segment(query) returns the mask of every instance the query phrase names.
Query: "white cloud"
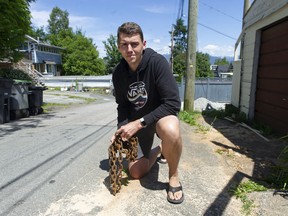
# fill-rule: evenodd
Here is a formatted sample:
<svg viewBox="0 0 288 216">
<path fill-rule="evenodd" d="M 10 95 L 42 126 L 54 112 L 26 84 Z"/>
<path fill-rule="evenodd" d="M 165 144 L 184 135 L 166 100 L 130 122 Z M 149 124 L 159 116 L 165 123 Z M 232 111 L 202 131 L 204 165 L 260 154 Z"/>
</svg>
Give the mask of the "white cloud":
<svg viewBox="0 0 288 216">
<path fill-rule="evenodd" d="M 153 49 L 157 52 L 161 54 L 170 54 L 171 48 L 170 50 L 170 46 L 169 48 L 170 44 L 168 45 L 162 44 L 164 43 L 148 43 L 147 47 L 149 47 Z"/>
<path fill-rule="evenodd" d="M 169 46 L 162 46 L 164 47 L 155 49 L 155 51 L 161 54 L 170 54 L 170 52 L 171 50 Z"/>
<path fill-rule="evenodd" d="M 70 15 L 69 18 L 70 26 L 74 29 L 76 29 L 77 28 L 75 27 L 82 28 L 85 33 L 85 30 L 92 29 L 94 26 L 94 29 L 98 20 L 97 19 L 97 18 L 92 17 L 80 16 L 76 16 Z"/>
<path fill-rule="evenodd" d="M 156 43 L 158 44 L 162 41 L 160 39 L 155 39 L 154 38 L 153 43 Z"/>
<path fill-rule="evenodd" d="M 144 8 L 144 11 L 157 14 L 162 14 L 167 13 L 169 12 L 167 8 L 168 7 L 161 6 L 163 7 L 159 6 L 151 6 L 147 8 Z"/>
<path fill-rule="evenodd" d="M 32 22 L 35 26 L 39 27 L 44 26 L 46 27 L 48 25 L 48 21 L 50 13 L 50 11 L 36 11 L 32 10 L 31 12 L 32 18 Z"/>
<path fill-rule="evenodd" d="M 95 18 L 94 17 L 78 16 L 69 15 L 69 19 L 70 25 L 75 31 L 76 27 L 81 28 L 83 28 L 83 31 L 90 29 L 94 27 L 98 20 Z M 47 11 L 41 10 L 43 11 L 37 11 L 33 10 L 31 11 L 32 17 L 32 23 L 37 26 L 39 27 L 41 26 L 45 26 L 45 28 L 48 24 L 48 20 L 50 17 L 50 15 L 51 11 Z"/>
<path fill-rule="evenodd" d="M 211 45 L 207 45 L 199 49 L 200 52 L 207 53 L 212 56 L 222 56 L 220 57 L 229 56 L 234 56 L 234 47 L 229 45 L 220 46 L 216 45 L 209 44 Z"/>
<path fill-rule="evenodd" d="M 107 33 L 105 34 L 104 32 L 100 33 L 99 32 L 92 35 L 91 33 L 88 35 L 87 36 L 93 39 L 94 44 L 96 44 L 97 48 L 98 53 L 99 51 L 99 56 L 102 58 L 106 56 L 106 53 L 105 48 L 103 42 L 103 41 L 107 41 L 107 39 L 109 36 L 109 34 Z"/>
</svg>

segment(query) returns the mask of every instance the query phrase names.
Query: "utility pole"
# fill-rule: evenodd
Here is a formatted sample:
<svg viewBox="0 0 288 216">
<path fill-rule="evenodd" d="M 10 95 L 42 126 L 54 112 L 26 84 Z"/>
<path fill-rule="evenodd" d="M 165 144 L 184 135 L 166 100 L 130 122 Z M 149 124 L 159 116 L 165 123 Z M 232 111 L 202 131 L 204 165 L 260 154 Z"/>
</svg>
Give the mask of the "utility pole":
<svg viewBox="0 0 288 216">
<path fill-rule="evenodd" d="M 198 0 L 189 0 L 188 13 L 188 45 L 187 49 L 186 70 L 185 84 L 184 105 L 184 110 L 190 112 L 194 111 L 194 105 L 195 89 L 195 85 L 196 63 L 196 51 L 197 33 L 198 11 Z"/>
</svg>

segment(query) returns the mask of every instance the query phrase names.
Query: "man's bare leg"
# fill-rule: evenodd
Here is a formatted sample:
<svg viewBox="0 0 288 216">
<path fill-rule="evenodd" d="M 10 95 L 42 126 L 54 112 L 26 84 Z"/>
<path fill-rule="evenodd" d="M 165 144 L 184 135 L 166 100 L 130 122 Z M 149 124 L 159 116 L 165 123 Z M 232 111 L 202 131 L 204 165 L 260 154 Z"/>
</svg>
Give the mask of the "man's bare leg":
<svg viewBox="0 0 288 216">
<path fill-rule="evenodd" d="M 182 150 L 182 141 L 180 133 L 180 129 L 179 120 L 176 116 L 168 116 L 159 120 L 156 125 L 156 129 L 157 133 L 162 141 L 162 153 L 166 159 L 168 163 L 169 169 L 169 185 L 172 187 L 178 187 L 181 185 L 180 182 L 178 175 L 178 167 Z M 169 192 L 168 195 L 171 199 L 178 200 L 182 198 L 183 194 L 181 190 L 175 193 Z"/>
<path fill-rule="evenodd" d="M 158 156 L 161 152 L 161 146 L 158 146 L 151 150 L 149 158 L 150 159 L 143 157 L 133 162 L 130 162 L 129 165 L 129 172 L 132 177 L 136 179 L 140 179 L 141 178 L 148 173 L 156 161 Z"/>
</svg>

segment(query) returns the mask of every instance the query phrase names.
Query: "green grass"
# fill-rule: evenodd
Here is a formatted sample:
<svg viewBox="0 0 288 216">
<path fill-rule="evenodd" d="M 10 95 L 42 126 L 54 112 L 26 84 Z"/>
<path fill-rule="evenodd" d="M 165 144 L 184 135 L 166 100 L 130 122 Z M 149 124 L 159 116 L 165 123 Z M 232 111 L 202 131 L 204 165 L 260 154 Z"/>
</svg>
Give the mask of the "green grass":
<svg viewBox="0 0 288 216">
<path fill-rule="evenodd" d="M 249 199 L 248 197 L 248 193 L 254 192 L 265 191 L 268 189 L 262 185 L 261 185 L 250 180 L 247 181 L 242 183 L 237 187 L 232 189 L 231 191 L 234 196 L 236 196 L 236 198 L 241 200 L 243 204 L 242 209 L 242 213 L 245 215 L 250 215 L 252 210 L 255 206 L 253 200 Z"/>
<path fill-rule="evenodd" d="M 198 131 L 204 133 L 211 129 L 209 128 L 211 127 L 204 126 L 206 125 L 200 124 L 197 121 L 197 120 L 202 114 L 199 112 L 193 112 L 181 111 L 179 114 L 179 119 L 185 122 L 191 126 L 196 126 Z"/>
<path fill-rule="evenodd" d="M 181 120 L 192 126 L 196 126 L 197 124 L 197 120 L 196 122 L 197 118 L 198 118 L 202 115 L 201 114 L 200 112 L 193 112 L 181 111 L 179 114 L 179 116 L 180 120 Z"/>
<path fill-rule="evenodd" d="M 85 100 L 87 104 L 88 103 L 91 103 L 97 100 L 95 99 L 97 98 L 90 98 L 78 96 L 71 95 L 73 96 L 69 95 L 64 95 L 67 96 L 70 98 L 74 99 L 78 99 Z"/>
<path fill-rule="evenodd" d="M 67 108 L 73 104 L 71 103 L 64 104 L 62 103 L 44 103 L 42 107 L 44 111 L 44 113 L 45 113 L 49 112 L 52 108 L 53 107 L 58 107 Z M 64 95 L 65 96 L 70 97 L 68 98 L 79 99 L 83 100 L 87 103 L 86 104 L 92 103 L 97 100 L 94 98 L 88 98 L 79 96 L 75 96 L 71 95 L 73 96 L 66 94 L 68 95 Z M 62 95 L 64 94 L 53 94 L 56 96 L 64 96 Z"/>
<path fill-rule="evenodd" d="M 44 113 L 48 113 L 51 109 L 53 107 L 59 107 L 66 108 L 70 106 L 72 104 L 68 104 L 54 103 L 43 103 L 42 107 L 44 112 Z"/>
</svg>

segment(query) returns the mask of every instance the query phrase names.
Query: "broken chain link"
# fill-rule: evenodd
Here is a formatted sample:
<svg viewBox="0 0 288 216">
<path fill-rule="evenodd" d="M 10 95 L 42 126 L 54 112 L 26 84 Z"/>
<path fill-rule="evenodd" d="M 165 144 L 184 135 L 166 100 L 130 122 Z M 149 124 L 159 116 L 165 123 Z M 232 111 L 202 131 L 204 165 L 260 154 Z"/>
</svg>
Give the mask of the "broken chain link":
<svg viewBox="0 0 288 216">
<path fill-rule="evenodd" d="M 121 188 L 121 184 L 123 165 L 123 157 L 124 157 L 131 162 L 135 161 L 137 157 L 138 149 L 138 138 L 136 137 L 132 137 L 127 141 L 123 141 L 120 135 L 121 134 L 116 134 L 115 137 L 114 142 L 110 145 L 108 149 L 109 159 L 109 169 L 110 185 L 110 189 L 113 195 L 114 195 L 119 192 Z"/>
</svg>

